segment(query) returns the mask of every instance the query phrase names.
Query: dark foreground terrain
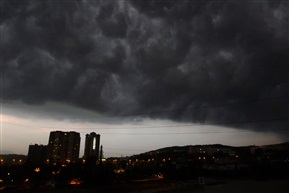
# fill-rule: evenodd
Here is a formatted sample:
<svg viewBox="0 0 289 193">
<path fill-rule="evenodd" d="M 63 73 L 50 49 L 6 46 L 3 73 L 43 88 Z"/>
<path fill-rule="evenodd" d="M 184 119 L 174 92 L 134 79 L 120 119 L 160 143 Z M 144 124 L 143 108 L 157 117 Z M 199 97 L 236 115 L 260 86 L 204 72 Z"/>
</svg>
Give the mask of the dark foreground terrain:
<svg viewBox="0 0 289 193">
<path fill-rule="evenodd" d="M 122 193 L 190 193 L 194 192 L 199 193 L 199 192 L 214 193 L 288 193 L 289 187 L 289 179 L 269 180 L 254 180 L 250 179 L 244 180 L 236 180 L 224 179 L 220 180 L 216 179 L 206 179 L 204 185 L 200 185 L 197 180 L 185 181 L 176 181 L 172 182 L 164 181 L 146 181 L 123 184 L 107 186 L 99 187 L 66 187 L 55 189 L 50 188 L 28 189 L 4 189 L 0 191 L 2 193 L 10 193 L 14 192 L 25 193 L 67 193 L 111 193 L 115 192 Z"/>
</svg>

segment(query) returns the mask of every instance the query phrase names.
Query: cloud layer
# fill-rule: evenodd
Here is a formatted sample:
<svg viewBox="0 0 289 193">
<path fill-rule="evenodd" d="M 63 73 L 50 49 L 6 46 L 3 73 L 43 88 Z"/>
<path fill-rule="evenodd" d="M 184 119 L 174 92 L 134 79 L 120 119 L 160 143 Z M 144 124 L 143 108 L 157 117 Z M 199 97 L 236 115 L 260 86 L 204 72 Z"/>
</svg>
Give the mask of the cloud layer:
<svg viewBox="0 0 289 193">
<path fill-rule="evenodd" d="M 109 1 L 4 1 L 1 14 L 2 90 L 3 101 L 22 101 L 28 104 L 42 104 L 48 101 L 60 102 L 110 115 L 129 115 L 139 114 L 153 118 L 162 118 L 188 122 L 215 123 L 250 122 L 245 125 L 253 129 L 264 128 L 288 128 L 288 82 L 289 64 L 288 53 L 289 49 L 288 36 L 288 2 L 280 1 L 252 2 L 222 1 Z"/>
</svg>

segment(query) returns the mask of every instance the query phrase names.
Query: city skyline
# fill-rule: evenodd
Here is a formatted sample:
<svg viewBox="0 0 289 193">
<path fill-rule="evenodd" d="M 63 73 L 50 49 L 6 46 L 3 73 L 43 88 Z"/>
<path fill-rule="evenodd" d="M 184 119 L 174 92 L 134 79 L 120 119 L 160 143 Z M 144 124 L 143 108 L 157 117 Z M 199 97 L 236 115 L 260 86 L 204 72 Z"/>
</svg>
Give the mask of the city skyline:
<svg viewBox="0 0 289 193">
<path fill-rule="evenodd" d="M 78 132 L 81 136 L 93 132 L 100 134 L 105 157 L 131 155 L 168 146 L 176 146 L 202 144 L 221 144 L 237 146 L 275 144 L 289 141 L 289 89 L 288 1 L 157 1 L 98 1 L 33 1 L 29 0 L 17 1 L 1 0 L 0 43 L 1 80 L 0 85 L 0 154 L 18 153 L 26 155 L 30 143 L 47 144 L 49 132 L 57 130 Z M 84 154 L 84 139 L 80 145 L 80 157 Z"/>
<path fill-rule="evenodd" d="M 205 141 L 206 140 L 201 139 L 202 142 L 198 143 L 183 143 L 177 144 L 169 143 L 165 145 L 150 149 L 149 148 L 145 149 L 140 149 L 142 150 L 132 148 L 130 149 L 124 149 L 110 148 L 111 146 L 110 145 L 107 149 L 105 148 L 104 147 L 106 153 L 107 152 L 105 157 L 113 157 L 130 156 L 136 154 L 143 153 L 149 151 L 155 150 L 161 148 L 172 146 L 196 145 L 220 144 L 222 144 L 222 143 L 218 143 L 218 141 L 212 141 L 204 142 Z M 253 141 L 255 136 L 254 134 L 251 138 L 247 140 L 252 142 L 250 143 L 239 143 L 241 142 L 233 143 L 235 142 L 227 143 L 223 143 L 224 146 L 225 145 L 237 146 L 258 145 L 264 145 L 280 143 L 277 137 L 270 142 L 266 136 L 262 136 L 264 137 L 262 138 L 257 139 L 262 142 L 257 143 Z M 210 130 L 208 131 L 199 132 L 199 134 L 205 135 L 210 134 L 210 135 L 215 133 L 216 134 L 220 133 L 221 134 L 223 133 L 228 134 L 239 135 L 243 133 L 246 133 L 246 131 L 230 130 L 222 128 L 220 128 L 219 132 L 214 133 L 216 132 Z M 79 158 L 81 158 L 85 156 L 85 141 L 87 140 L 81 140 L 81 138 L 84 139 L 89 134 L 85 133 L 87 134 L 82 133 L 80 136 L 80 141 L 82 145 L 80 145 Z M 48 132 L 46 137 L 48 142 L 46 143 L 37 143 L 31 142 L 28 147 L 33 144 L 38 145 L 45 145 L 49 144 L 49 134 Z M 24 150 L 24 153 L 20 152 L 21 153 L 9 152 L 3 154 L 17 154 L 28 155 L 29 151 L 26 154 Z M 59 131 L 57 130 L 57 132 L 65 132 L 65 133 L 72 132 L 77 132 L 75 131 L 68 130 L 64 131 Z M 117 153 L 111 152 L 111 149 L 120 151 Z M 198 134 L 198 132 L 194 133 L 187 133 L 188 135 L 193 134 L 193 135 Z M 177 125 L 180 126 L 193 126 L 191 125 Z M 114 133 L 105 133 L 109 135 L 106 136 L 109 136 Z M 249 134 L 252 134 L 252 131 L 248 131 Z M 177 135 L 181 133 L 171 133 Z M 56 132 L 56 131 L 52 130 L 49 132 Z M 150 136 L 151 132 L 146 136 Z M 232 139 L 233 141 L 237 141 L 233 138 Z M 159 126 L 163 128 L 163 125 Z M 127 152 L 131 152 L 132 153 L 127 153 Z M 25 146 L 24 149 L 26 149 Z M 169 127 L 171 126 L 170 124 Z"/>
</svg>

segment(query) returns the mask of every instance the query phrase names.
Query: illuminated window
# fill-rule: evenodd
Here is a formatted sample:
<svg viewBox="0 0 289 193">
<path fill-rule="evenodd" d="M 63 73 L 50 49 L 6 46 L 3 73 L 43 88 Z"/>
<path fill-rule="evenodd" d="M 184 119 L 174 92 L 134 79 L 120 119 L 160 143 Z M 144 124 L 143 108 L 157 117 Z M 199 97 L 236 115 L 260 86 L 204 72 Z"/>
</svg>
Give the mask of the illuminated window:
<svg viewBox="0 0 289 193">
<path fill-rule="evenodd" d="M 96 142 L 96 137 L 94 137 L 93 140 L 93 150 L 95 150 Z"/>
</svg>

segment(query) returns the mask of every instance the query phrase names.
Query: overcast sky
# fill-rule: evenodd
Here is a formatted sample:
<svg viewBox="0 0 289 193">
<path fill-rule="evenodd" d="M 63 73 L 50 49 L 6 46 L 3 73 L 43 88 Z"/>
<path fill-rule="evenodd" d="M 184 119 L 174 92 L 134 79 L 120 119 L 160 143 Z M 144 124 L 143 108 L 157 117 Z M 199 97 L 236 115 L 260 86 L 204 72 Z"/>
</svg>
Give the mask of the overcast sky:
<svg viewBox="0 0 289 193">
<path fill-rule="evenodd" d="M 1 5 L 1 132 L 0 144 L 2 153 L 12 153 L 27 154 L 29 144 L 47 144 L 50 130 L 76 131 L 81 133 L 81 157 L 86 133 L 95 132 L 100 134 L 105 156 L 125 156 L 169 146 L 219 143 L 229 145 L 261 145 L 289 141 L 289 77 L 289 36 L 288 1 L 227 1 L 137 0 L 133 1 L 91 0 L 45 0 L 41 1 L 25 0 L 20 1 L 2 0 Z"/>
</svg>

